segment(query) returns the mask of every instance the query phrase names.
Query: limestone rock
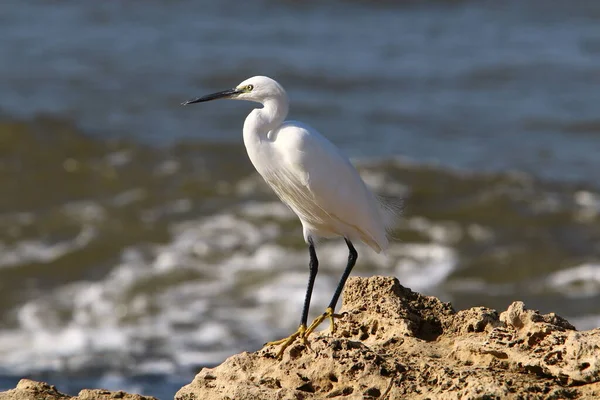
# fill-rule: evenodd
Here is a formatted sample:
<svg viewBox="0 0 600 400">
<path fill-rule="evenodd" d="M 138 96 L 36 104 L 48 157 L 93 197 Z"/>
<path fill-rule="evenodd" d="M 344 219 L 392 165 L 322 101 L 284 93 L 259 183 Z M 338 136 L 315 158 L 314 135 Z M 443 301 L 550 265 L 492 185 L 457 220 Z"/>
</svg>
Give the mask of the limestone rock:
<svg viewBox="0 0 600 400">
<path fill-rule="evenodd" d="M 0 393 L 0 400 L 68 400 L 113 400 L 117 399 L 124 400 L 158 400 L 150 396 L 143 396 L 136 394 L 130 394 L 120 391 L 115 392 L 99 389 L 89 390 L 91 389 L 85 389 L 80 392 L 78 396 L 74 397 L 69 396 L 58 391 L 55 386 L 42 382 L 38 382 L 27 379 L 22 379 L 17 385 L 15 389 Z"/>
<path fill-rule="evenodd" d="M 396 278 L 377 277 L 351 278 L 347 284 L 336 332 L 332 334 L 327 329 L 310 337 L 308 347 L 298 340 L 286 350 L 281 361 L 274 358 L 278 347 L 267 347 L 254 353 L 244 353 L 232 356 L 218 367 L 202 369 L 192 382 L 177 393 L 176 400 L 322 399 L 333 398 L 356 399 L 526 399 L 600 398 L 600 369 L 599 362 L 600 329 L 579 333 L 564 319 L 554 314 L 542 315 L 516 302 L 500 315 L 494 310 L 481 307 L 455 312 L 450 305 L 432 297 L 423 296 L 401 286 Z"/>
</svg>

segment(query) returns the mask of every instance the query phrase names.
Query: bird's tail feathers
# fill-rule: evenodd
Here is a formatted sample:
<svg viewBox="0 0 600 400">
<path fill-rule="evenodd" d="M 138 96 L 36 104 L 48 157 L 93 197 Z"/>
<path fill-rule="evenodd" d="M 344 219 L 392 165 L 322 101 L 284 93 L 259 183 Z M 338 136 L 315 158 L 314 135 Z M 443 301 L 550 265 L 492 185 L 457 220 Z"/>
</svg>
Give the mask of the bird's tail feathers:
<svg viewBox="0 0 600 400">
<path fill-rule="evenodd" d="M 404 199 L 388 196 L 376 195 L 379 206 L 379 212 L 388 236 L 393 239 L 397 239 L 391 235 L 396 228 L 403 212 L 405 207 Z"/>
</svg>

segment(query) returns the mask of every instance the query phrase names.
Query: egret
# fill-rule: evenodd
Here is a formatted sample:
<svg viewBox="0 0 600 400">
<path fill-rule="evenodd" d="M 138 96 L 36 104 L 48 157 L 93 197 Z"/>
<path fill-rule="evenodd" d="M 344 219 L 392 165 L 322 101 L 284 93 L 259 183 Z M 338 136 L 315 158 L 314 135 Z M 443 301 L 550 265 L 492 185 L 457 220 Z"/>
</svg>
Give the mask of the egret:
<svg viewBox="0 0 600 400">
<path fill-rule="evenodd" d="M 264 107 L 252 110 L 245 120 L 243 127 L 243 140 L 249 157 L 254 167 L 282 201 L 298 216 L 303 228 L 303 235 L 309 251 L 309 276 L 299 328 L 291 336 L 265 345 L 281 345 L 276 357 L 281 358 L 284 350 L 300 337 L 306 344 L 308 336 L 326 319 L 330 319 L 331 331 L 335 331 L 334 311 L 343 288 L 358 258 L 353 242 L 362 241 L 378 253 L 387 248 L 386 209 L 369 189 L 347 157 L 333 144 L 316 130 L 300 122 L 294 121 L 285 121 L 289 107 L 288 97 L 283 87 L 273 79 L 263 76 L 253 76 L 233 88 L 186 101 L 181 105 L 186 105 L 220 99 L 244 100 L 259 103 Z M 344 237 L 349 252 L 347 264 L 331 300 L 324 313 L 307 326 L 308 313 L 314 284 L 318 269 L 318 262 L 315 246 L 316 237 L 330 238 L 338 236 Z"/>
</svg>

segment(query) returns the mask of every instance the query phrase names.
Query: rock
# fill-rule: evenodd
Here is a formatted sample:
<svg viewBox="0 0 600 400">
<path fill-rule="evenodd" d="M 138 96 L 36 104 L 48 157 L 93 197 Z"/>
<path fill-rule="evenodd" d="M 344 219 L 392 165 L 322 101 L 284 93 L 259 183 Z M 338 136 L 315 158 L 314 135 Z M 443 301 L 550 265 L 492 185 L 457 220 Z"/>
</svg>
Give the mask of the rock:
<svg viewBox="0 0 600 400">
<path fill-rule="evenodd" d="M 0 393 L 0 400 L 57 400 L 61 399 L 82 400 L 111 400 L 115 399 L 126 400 L 157 400 L 156 398 L 148 396 L 143 396 L 136 394 L 129 394 L 121 391 L 111 392 L 106 390 L 98 389 L 91 390 L 87 389 L 82 390 L 77 397 L 72 397 L 58 391 L 55 386 L 46 383 L 33 381 L 28 379 L 22 379 L 17 385 L 15 389 Z"/>
<path fill-rule="evenodd" d="M 450 305 L 432 297 L 423 296 L 401 286 L 396 278 L 373 277 L 369 278 L 351 278 L 346 285 L 341 312 L 334 335 L 328 331 L 316 332 L 309 338 L 309 348 L 298 340 L 286 350 L 281 361 L 274 358 L 278 347 L 267 347 L 254 353 L 243 353 L 232 356 L 218 367 L 202 369 L 191 383 L 176 393 L 176 400 L 325 399 L 331 398 L 360 399 L 561 399 L 569 398 L 586 399 L 600 398 L 600 329 L 580 333 L 564 319 L 554 314 L 542 315 L 535 311 L 526 309 L 523 303 L 516 302 L 500 315 L 494 310 L 482 307 L 455 312 Z"/>
<path fill-rule="evenodd" d="M 69 399 L 70 397 L 58 391 L 55 386 L 41 382 L 37 382 L 27 379 L 21 379 L 15 389 L 0 393 L 0 400 L 35 400 L 42 399 L 46 400 L 63 399 Z"/>
</svg>

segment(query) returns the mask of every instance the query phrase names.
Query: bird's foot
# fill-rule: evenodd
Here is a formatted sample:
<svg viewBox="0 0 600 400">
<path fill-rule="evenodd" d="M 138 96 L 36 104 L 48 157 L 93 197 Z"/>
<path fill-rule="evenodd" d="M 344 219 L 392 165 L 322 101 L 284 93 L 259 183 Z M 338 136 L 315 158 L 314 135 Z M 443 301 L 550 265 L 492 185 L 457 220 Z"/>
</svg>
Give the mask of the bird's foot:
<svg viewBox="0 0 600 400">
<path fill-rule="evenodd" d="M 304 343 L 308 346 L 306 339 L 307 335 L 305 334 L 306 330 L 306 325 L 303 324 L 299 326 L 297 331 L 288 337 L 279 340 L 266 343 L 265 346 L 282 345 L 276 355 L 276 359 L 281 359 L 284 351 L 288 347 L 299 337 L 303 340 Z"/>
<path fill-rule="evenodd" d="M 333 309 L 329 306 L 324 313 L 317 317 L 305 331 L 303 336 L 305 340 L 327 317 L 330 321 L 331 334 L 335 332 L 336 327 L 334 318 L 341 318 L 341 315 L 335 314 Z"/>
</svg>

